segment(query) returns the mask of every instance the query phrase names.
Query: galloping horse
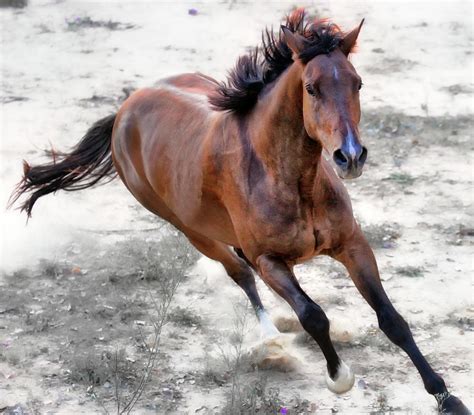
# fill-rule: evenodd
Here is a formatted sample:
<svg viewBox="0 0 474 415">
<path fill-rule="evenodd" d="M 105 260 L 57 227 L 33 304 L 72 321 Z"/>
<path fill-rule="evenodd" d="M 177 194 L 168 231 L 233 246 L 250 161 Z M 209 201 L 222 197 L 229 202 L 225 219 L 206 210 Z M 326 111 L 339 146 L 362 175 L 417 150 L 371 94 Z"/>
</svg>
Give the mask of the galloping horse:
<svg viewBox="0 0 474 415">
<path fill-rule="evenodd" d="M 318 343 L 327 361 L 327 386 L 335 393 L 347 392 L 354 384 L 354 375 L 335 350 L 329 335 L 329 320 L 321 308 L 301 288 L 293 272 L 293 266 L 317 255 L 329 255 L 345 266 L 359 291 L 376 313 L 380 328 L 390 340 L 406 352 L 420 373 L 426 390 L 436 398 L 440 413 L 470 414 L 460 400 L 449 393 L 442 378 L 435 373 L 419 350 L 405 321 L 395 309 L 382 287 L 374 255 L 353 215 L 349 196 L 340 178 L 357 178 L 361 173 L 368 154 L 359 136 L 361 79 L 348 59 L 363 24 L 344 34 L 336 25 L 324 20 L 308 21 L 301 9 L 290 14 L 278 35 L 265 29 L 262 47 L 240 58 L 224 84 L 202 74 L 183 74 L 163 80 L 153 88 L 139 90 L 126 100 L 117 113 L 96 122 L 71 152 L 58 154 L 51 163 L 32 167 L 25 162 L 23 179 L 12 196 L 12 204 L 24 193 L 29 195 L 21 206 L 29 216 L 38 198 L 61 189 L 76 190 L 91 187 L 100 180 L 118 174 L 128 189 L 145 208 L 169 222 L 185 234 L 191 243 L 205 256 L 222 263 L 229 276 L 242 288 L 252 303 L 264 333 L 269 336 L 279 334 L 263 307 L 256 288 L 253 270 L 292 307 L 303 327 Z"/>
</svg>

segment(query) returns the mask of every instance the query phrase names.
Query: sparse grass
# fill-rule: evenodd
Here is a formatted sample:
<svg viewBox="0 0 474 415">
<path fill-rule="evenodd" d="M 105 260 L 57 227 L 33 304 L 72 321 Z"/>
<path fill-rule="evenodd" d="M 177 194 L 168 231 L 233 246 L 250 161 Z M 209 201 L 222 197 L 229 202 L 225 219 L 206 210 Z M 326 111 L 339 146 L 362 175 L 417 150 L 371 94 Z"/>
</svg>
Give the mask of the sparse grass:
<svg viewBox="0 0 474 415">
<path fill-rule="evenodd" d="M 26 367 L 27 363 L 36 358 L 41 354 L 41 351 L 36 349 L 36 348 L 24 346 L 25 347 L 13 347 L 2 349 L 0 347 L 0 361 L 3 361 L 12 366 L 21 367 Z"/>
<path fill-rule="evenodd" d="M 39 262 L 38 269 L 41 275 L 42 275 L 49 278 L 57 278 L 62 274 L 63 270 L 57 261 L 42 258 Z"/>
<path fill-rule="evenodd" d="M 59 260 L 42 260 L 34 270 L 22 270 L 4 277 L 9 283 L 5 290 L 0 290 L 0 303 L 5 303 L 5 308 L 0 311 L 10 319 L 17 319 L 20 314 L 24 325 L 20 336 L 46 336 L 56 342 L 57 350 L 45 349 L 45 359 L 53 361 L 59 355 L 66 377 L 56 378 L 56 382 L 63 380 L 84 387 L 87 391 L 85 398 L 96 400 L 104 412 L 121 414 L 130 413 L 140 399 L 162 411 L 175 408 L 179 393 L 176 387 L 168 386 L 147 392 L 148 385 L 164 385 L 159 372 L 153 369 L 159 360 L 161 370 L 167 365 L 167 355 L 161 351 L 162 329 L 168 321 L 170 307 L 176 291 L 186 277 L 186 272 L 198 256 L 185 237 L 169 226 L 165 225 L 160 228 L 157 237 L 146 241 L 135 239 L 117 243 L 104 252 L 96 246 L 75 241 L 76 250 L 69 249 Z M 177 307 L 174 320 L 183 327 L 202 324 L 201 320 L 188 310 Z M 21 354 L 4 350 L 0 358 L 13 366 L 20 364 L 24 360 Z M 88 273 L 72 273 L 70 263 L 81 270 L 88 269 Z M 171 401 L 165 390 L 174 390 Z M 125 345 L 136 349 L 125 352 Z M 123 343 L 124 338 L 135 341 Z"/>
<path fill-rule="evenodd" d="M 133 409 L 142 396 L 152 375 L 157 360 L 159 356 L 159 349 L 163 327 L 169 320 L 169 309 L 177 289 L 185 278 L 187 270 L 197 257 L 196 253 L 184 236 L 173 229 L 163 229 L 167 236 L 160 241 L 160 249 L 154 257 L 147 256 L 143 274 L 144 280 L 153 284 L 153 292 L 149 291 L 150 302 L 153 304 L 154 314 L 151 318 L 153 330 L 151 343 L 144 340 L 143 345 L 146 349 L 146 358 L 144 364 L 144 369 L 133 394 L 125 399 L 120 396 L 121 377 L 117 376 L 114 381 L 116 410 L 117 414 L 129 414 Z"/>
<path fill-rule="evenodd" d="M 381 415 L 389 413 L 393 412 L 393 408 L 390 406 L 388 404 L 386 395 L 383 393 L 379 393 L 373 405 L 373 409 L 370 413 L 370 415 Z"/>
<path fill-rule="evenodd" d="M 66 19 L 67 30 L 72 31 L 76 31 L 80 29 L 87 28 L 104 28 L 112 31 L 119 30 L 124 30 L 131 29 L 136 26 L 132 24 L 118 22 L 110 20 L 106 21 L 99 20 L 95 20 L 88 16 L 78 17 L 74 17 Z"/>
<path fill-rule="evenodd" d="M 28 0 L 0 0 L 0 8 L 8 7 L 17 8 L 23 8 L 27 6 L 28 4 Z"/>
<path fill-rule="evenodd" d="M 425 270 L 423 267 L 411 266 L 403 266 L 395 268 L 395 271 L 397 274 L 412 278 L 416 278 L 423 277 Z"/>
<path fill-rule="evenodd" d="M 401 236 L 401 232 L 399 224 L 391 224 L 385 223 L 383 224 L 377 224 L 362 226 L 362 229 L 371 247 L 375 249 L 380 248 L 390 248 L 394 247 L 396 240 Z"/>
<path fill-rule="evenodd" d="M 192 313 L 189 309 L 180 307 L 179 306 L 172 309 L 168 316 L 169 321 L 177 325 L 185 327 L 202 327 L 202 319 L 198 316 Z"/>
<path fill-rule="evenodd" d="M 236 415 L 259 414 L 263 415 L 272 414 L 277 414 L 282 406 L 283 403 L 280 397 L 280 392 L 278 388 L 274 388 L 268 387 L 266 378 L 261 376 L 247 384 L 239 385 L 239 392 L 237 396 L 231 394 L 229 395 L 227 405 L 222 409 L 221 414 L 226 415 Z"/>
<path fill-rule="evenodd" d="M 259 372 L 249 373 L 253 370 L 249 355 L 244 348 L 245 338 L 250 328 L 249 319 L 254 317 L 248 302 L 234 305 L 234 317 L 233 330 L 228 339 L 227 347 L 217 344 L 220 355 L 220 363 L 206 364 L 205 378 L 217 384 L 223 384 L 227 378 L 229 385 L 226 395 L 227 401 L 220 413 L 224 415 L 264 414 L 276 414 L 282 406 L 279 389 L 267 386 L 267 378 Z M 219 366 L 223 368 L 225 372 L 216 370 Z"/>
<path fill-rule="evenodd" d="M 212 356 L 206 351 L 205 358 L 205 364 L 204 369 L 199 379 L 200 383 L 204 385 L 214 384 L 220 387 L 227 383 L 230 377 L 226 369 L 222 360 Z"/>
<path fill-rule="evenodd" d="M 110 281 L 117 284 L 124 284 L 135 283 L 136 279 L 157 284 L 152 284 L 151 286 L 163 287 L 168 279 L 172 279 L 173 270 L 177 267 L 181 267 L 181 264 L 188 266 L 196 261 L 199 257 L 198 252 L 190 246 L 185 236 L 170 226 L 163 224 L 159 230 L 166 235 L 162 238 L 157 240 L 156 239 L 142 240 L 134 238 L 123 241 L 118 243 L 115 252 L 110 253 L 108 268 Z"/>
<path fill-rule="evenodd" d="M 474 331 L 474 318 L 472 317 L 472 313 L 465 311 L 460 312 L 451 312 L 443 322 L 445 324 L 452 326 L 457 327 L 464 331 Z"/>
<path fill-rule="evenodd" d="M 107 350 L 97 351 L 99 350 L 85 350 L 79 349 L 74 354 L 67 373 L 68 380 L 73 383 L 82 384 L 86 386 L 100 386 L 108 382 L 113 383 L 118 376 L 123 382 L 133 383 L 137 379 L 139 375 L 138 371 L 131 362 L 123 348 L 115 352 L 111 352 Z"/>
<path fill-rule="evenodd" d="M 416 178 L 411 175 L 407 173 L 393 173 L 386 177 L 381 180 L 388 181 L 390 181 L 398 184 L 404 186 L 410 186 L 414 184 L 416 180 Z"/>
</svg>

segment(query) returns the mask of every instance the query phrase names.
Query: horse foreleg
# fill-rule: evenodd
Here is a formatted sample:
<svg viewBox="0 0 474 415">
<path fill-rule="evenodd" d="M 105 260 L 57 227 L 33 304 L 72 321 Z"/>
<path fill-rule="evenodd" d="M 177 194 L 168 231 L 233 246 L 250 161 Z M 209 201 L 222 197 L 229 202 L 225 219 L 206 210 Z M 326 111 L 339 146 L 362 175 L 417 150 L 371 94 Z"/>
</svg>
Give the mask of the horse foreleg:
<svg viewBox="0 0 474 415">
<path fill-rule="evenodd" d="M 396 310 L 387 296 L 381 284 L 378 269 L 374 255 L 361 230 L 357 228 L 350 240 L 345 243 L 342 250 L 332 256 L 345 266 L 359 291 L 376 313 L 380 329 L 384 332 L 391 341 L 406 352 L 420 373 L 426 390 L 436 398 L 440 413 L 459 414 L 466 414 L 470 413 L 460 400 L 449 393 L 442 378 L 436 374 L 418 348 L 413 338 L 408 325 Z"/>
<path fill-rule="evenodd" d="M 279 335 L 280 333 L 273 323 L 265 309 L 258 293 L 253 272 L 244 259 L 240 258 L 230 250 L 228 246 L 223 243 L 209 239 L 203 236 L 188 232 L 186 235 L 192 244 L 202 253 L 206 256 L 221 263 L 224 267 L 227 273 L 246 294 L 256 313 L 260 326 L 262 337 L 269 338 Z"/>
<path fill-rule="evenodd" d="M 303 327 L 316 341 L 320 347 L 327 361 L 327 366 L 328 372 L 326 377 L 326 381 L 329 389 L 336 393 L 342 393 L 348 391 L 353 386 L 354 380 L 354 376 L 351 370 L 338 356 L 331 341 L 329 334 L 329 320 L 321 308 L 303 291 L 289 266 L 282 259 L 272 256 L 266 255 L 262 255 L 257 258 L 256 262 L 262 279 L 275 291 L 286 300 L 296 313 Z"/>
</svg>

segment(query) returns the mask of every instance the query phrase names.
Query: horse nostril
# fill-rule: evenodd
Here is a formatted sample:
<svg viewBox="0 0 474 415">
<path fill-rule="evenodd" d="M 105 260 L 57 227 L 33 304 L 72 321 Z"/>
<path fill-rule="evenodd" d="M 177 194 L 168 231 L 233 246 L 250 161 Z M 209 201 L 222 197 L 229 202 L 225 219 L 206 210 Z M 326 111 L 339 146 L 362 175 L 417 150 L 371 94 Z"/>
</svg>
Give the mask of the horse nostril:
<svg viewBox="0 0 474 415">
<path fill-rule="evenodd" d="M 333 158 L 336 164 L 341 167 L 347 167 L 349 163 L 349 159 L 348 158 L 343 152 L 341 149 L 339 149 L 335 151 L 333 155 Z"/>
<path fill-rule="evenodd" d="M 363 147 L 362 146 L 362 151 L 359 157 L 358 162 L 361 165 L 363 165 L 365 162 L 367 158 L 368 152 L 367 148 Z"/>
</svg>

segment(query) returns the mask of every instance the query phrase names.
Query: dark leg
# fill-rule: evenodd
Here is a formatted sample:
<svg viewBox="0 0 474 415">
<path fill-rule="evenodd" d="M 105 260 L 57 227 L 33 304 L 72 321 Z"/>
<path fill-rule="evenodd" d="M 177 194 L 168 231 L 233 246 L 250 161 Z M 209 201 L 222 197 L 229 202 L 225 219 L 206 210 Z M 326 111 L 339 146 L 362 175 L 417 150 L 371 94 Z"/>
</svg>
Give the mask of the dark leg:
<svg viewBox="0 0 474 415">
<path fill-rule="evenodd" d="M 435 373 L 418 348 L 413 338 L 408 325 L 396 310 L 386 295 L 381 283 L 375 258 L 371 249 L 360 229 L 357 229 L 351 239 L 345 243 L 342 252 L 333 255 L 333 257 L 345 265 L 358 290 L 377 314 L 380 329 L 384 332 L 391 341 L 406 352 L 420 373 L 426 390 L 437 399 L 440 412 L 456 414 L 470 414 L 468 410 L 459 399 L 449 394 L 442 378 Z"/>
<path fill-rule="evenodd" d="M 353 385 L 354 381 L 354 377 L 351 371 L 338 356 L 334 348 L 329 335 L 329 320 L 321 308 L 303 291 L 289 266 L 282 260 L 276 257 L 263 255 L 257 258 L 257 265 L 261 276 L 264 281 L 283 298 L 286 300 L 296 313 L 303 327 L 316 341 L 320 347 L 327 361 L 328 376 L 326 379 L 330 390 L 337 393 L 343 393 L 350 389 Z"/>
<path fill-rule="evenodd" d="M 258 293 L 253 272 L 247 264 L 245 260 L 238 257 L 232 252 L 228 246 L 220 242 L 212 240 L 197 234 L 190 232 L 186 232 L 186 235 L 192 244 L 201 252 L 208 257 L 221 263 L 225 268 L 227 273 L 243 290 L 249 299 L 254 309 L 260 324 L 263 337 L 270 337 L 280 334 L 276 328 L 265 310 Z"/>
</svg>

